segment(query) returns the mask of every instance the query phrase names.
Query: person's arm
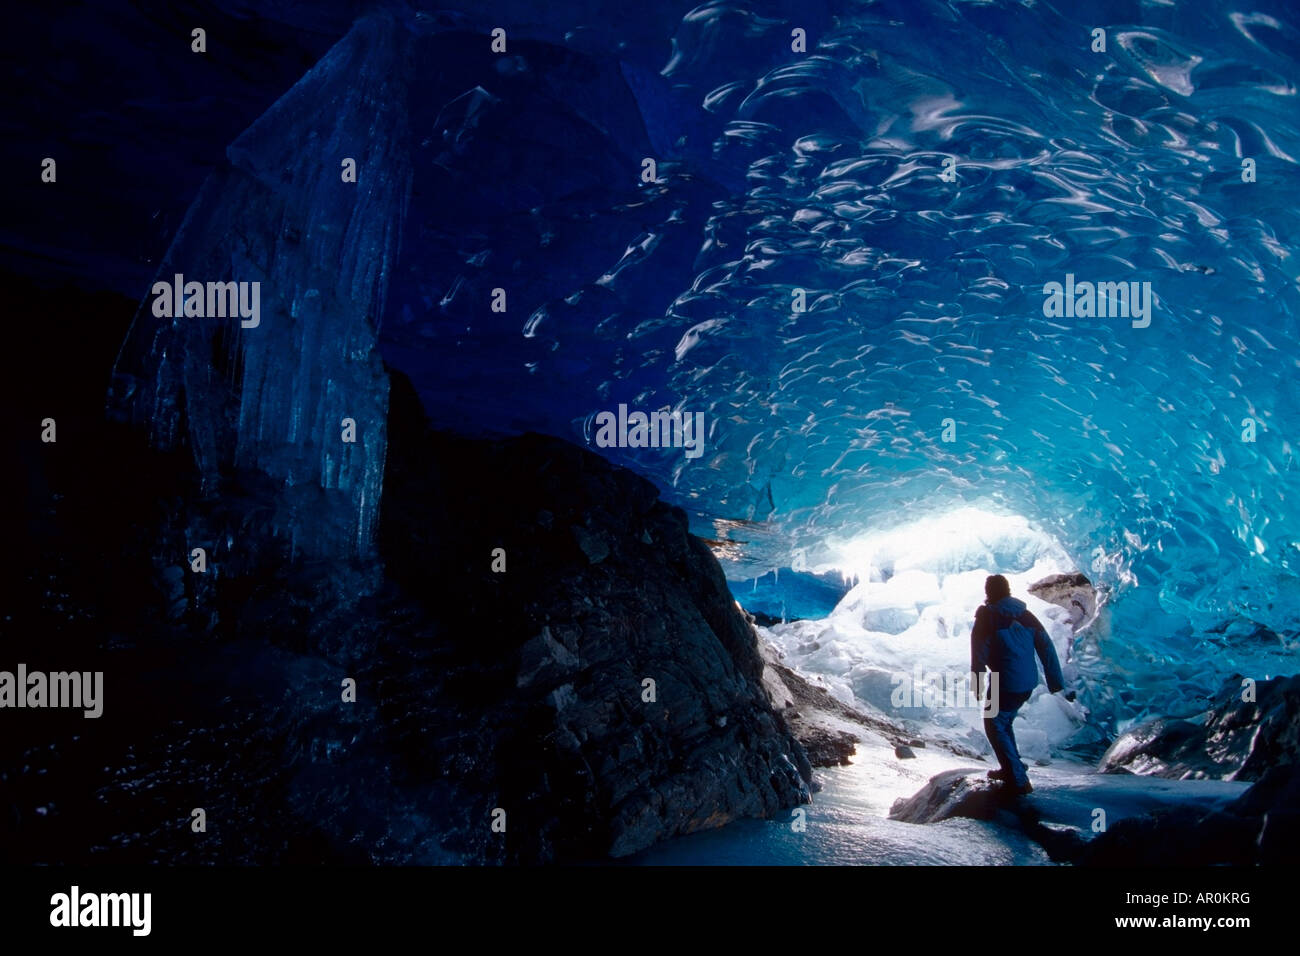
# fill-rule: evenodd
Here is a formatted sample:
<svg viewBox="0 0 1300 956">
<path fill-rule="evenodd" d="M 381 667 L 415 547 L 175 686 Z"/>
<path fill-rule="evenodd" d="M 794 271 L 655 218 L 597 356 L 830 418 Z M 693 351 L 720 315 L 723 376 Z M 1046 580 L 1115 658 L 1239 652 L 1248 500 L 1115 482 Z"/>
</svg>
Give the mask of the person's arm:
<svg viewBox="0 0 1300 956">
<path fill-rule="evenodd" d="M 990 621 L 990 613 L 987 606 L 982 605 L 977 610 L 971 632 L 971 668 L 976 684 L 977 699 L 983 700 L 985 693 L 985 671 L 989 663 L 991 630 Z"/>
<path fill-rule="evenodd" d="M 1057 654 L 1051 640 L 1042 624 L 1031 612 L 1025 611 L 1020 621 L 1034 633 L 1035 649 L 1042 663 L 1049 691 L 1055 693 L 1064 689 L 1064 679 Z"/>
</svg>

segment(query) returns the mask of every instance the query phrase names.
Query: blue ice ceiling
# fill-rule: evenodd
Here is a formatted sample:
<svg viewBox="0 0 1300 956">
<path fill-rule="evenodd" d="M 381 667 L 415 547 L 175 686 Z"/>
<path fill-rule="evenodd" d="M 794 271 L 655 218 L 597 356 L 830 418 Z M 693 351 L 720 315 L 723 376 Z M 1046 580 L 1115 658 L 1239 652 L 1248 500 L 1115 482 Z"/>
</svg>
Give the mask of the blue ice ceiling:
<svg viewBox="0 0 1300 956">
<path fill-rule="evenodd" d="M 1295 434 L 1300 183 L 1296 88 L 1300 49 L 1293 11 L 1239 12 L 1233 4 L 1108 4 L 1077 14 L 1075 5 L 904 2 L 836 6 L 708 4 L 687 13 L 673 30 L 671 55 L 648 70 L 652 45 L 514 42 L 507 57 L 491 54 L 486 39 L 448 33 L 425 40 L 412 116 L 415 188 L 381 337 L 385 357 L 411 374 L 439 422 L 488 430 L 538 429 L 590 442 L 596 413 L 619 406 L 705 412 L 709 434 L 700 459 L 660 450 L 606 452 L 650 474 L 715 537 L 735 537 L 745 574 L 816 555 L 825 536 L 896 524 L 969 504 L 1025 516 L 1055 535 L 1094 576 L 1120 589 L 1139 585 L 1150 608 L 1201 628 L 1238 613 L 1276 627 L 1295 622 L 1297 545 Z M 1043 285 L 1076 281 L 1150 283 L 1150 326 L 1128 317 L 1045 317 Z M 657 160 L 657 182 L 639 182 L 643 157 Z M 791 52 L 793 28 L 807 30 L 808 53 Z M 507 311 L 491 311 L 495 288 L 506 289 Z M 1105 52 L 1093 51 L 1096 26 L 1105 29 Z M 1255 182 L 1243 182 L 1243 159 L 1253 160 Z"/>
<path fill-rule="evenodd" d="M 258 212 L 273 209 L 319 228 L 346 268 L 272 255 L 282 308 L 291 312 L 330 274 L 349 329 L 376 329 L 382 359 L 411 377 L 434 422 L 474 433 L 546 432 L 591 443 L 597 414 L 620 406 L 705 413 L 705 451 L 607 449 L 603 453 L 652 477 L 721 548 L 733 578 L 824 559 L 828 541 L 972 507 L 1029 518 L 1120 597 L 1108 659 L 1133 673 L 1169 670 L 1189 688 L 1294 636 L 1299 619 L 1296 433 L 1300 207 L 1297 13 L 1285 3 L 896 3 L 550 4 L 477 2 L 458 12 L 403 5 L 248 3 L 215 11 L 181 5 L 165 16 L 122 9 L 82 28 L 110 52 L 114 34 L 160 50 L 205 15 L 213 40 L 203 71 L 180 65 L 188 50 L 101 70 L 102 103 L 85 97 L 84 63 L 65 55 L 69 89 L 17 90 L 19 141 L 37 155 L 61 136 L 75 157 L 100 140 L 100 178 L 68 176 L 65 204 L 31 214 L 29 266 L 58 255 L 68 267 L 141 297 L 207 173 L 228 157 L 232 192 L 211 189 L 198 207 L 212 222 L 231 223 L 256 257 Z M 1065 281 L 1149 283 L 1153 305 L 1146 328 L 1123 316 L 1045 316 L 1043 286 Z M 278 335 L 267 340 L 299 357 L 303 383 L 364 352 L 369 345 Z M 333 176 L 339 152 L 361 150 L 362 225 L 311 175 L 315 160 Z M 372 509 L 382 448 L 367 450 L 359 485 L 334 461 L 291 462 L 286 472 L 331 475 L 342 493 Z M 122 204 L 111 228 L 78 218 L 86 201 Z M 383 254 L 382 269 L 347 244 L 350 227 Z M 228 248 L 193 229 L 172 250 Z M 267 409 L 244 396 L 240 415 L 259 422 Z M 392 115 L 393 90 L 405 86 L 404 121 Z M 492 52 L 489 32 L 507 30 L 507 52 Z"/>
</svg>

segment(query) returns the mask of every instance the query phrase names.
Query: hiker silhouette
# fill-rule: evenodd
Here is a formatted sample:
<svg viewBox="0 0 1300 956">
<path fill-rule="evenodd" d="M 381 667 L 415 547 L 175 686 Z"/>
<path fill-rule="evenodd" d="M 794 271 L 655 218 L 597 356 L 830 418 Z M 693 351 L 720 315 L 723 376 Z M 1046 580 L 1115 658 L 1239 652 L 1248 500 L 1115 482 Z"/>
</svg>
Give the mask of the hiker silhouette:
<svg viewBox="0 0 1300 956">
<path fill-rule="evenodd" d="M 1019 754 L 1013 730 L 1014 718 L 1040 682 L 1035 656 L 1041 661 L 1049 690 L 1054 693 L 1064 690 L 1064 680 L 1056 651 L 1043 625 L 1027 608 L 1024 602 L 1011 596 L 1009 581 L 1002 575 L 990 575 L 985 582 L 986 602 L 977 609 L 971 635 L 971 666 L 980 700 L 990 699 L 989 715 L 984 720 L 985 731 L 999 763 L 999 768 L 988 773 L 989 778 L 1001 781 L 1019 795 L 1033 792 L 1026 768 Z"/>
</svg>

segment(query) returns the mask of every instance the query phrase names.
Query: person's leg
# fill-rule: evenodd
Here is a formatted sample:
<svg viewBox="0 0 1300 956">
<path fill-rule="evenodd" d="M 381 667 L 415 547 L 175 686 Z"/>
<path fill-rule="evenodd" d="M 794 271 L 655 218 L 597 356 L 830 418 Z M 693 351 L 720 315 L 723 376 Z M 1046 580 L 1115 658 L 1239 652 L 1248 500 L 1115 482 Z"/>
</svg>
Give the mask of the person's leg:
<svg viewBox="0 0 1300 956">
<path fill-rule="evenodd" d="M 1006 715 L 1004 747 L 1007 751 L 1013 783 L 1021 787 L 1029 783 L 1027 770 L 1019 754 L 1014 732 L 1014 720 L 1019 710 L 1030 697 L 1032 692 L 1006 695 L 1009 710 Z"/>
<path fill-rule="evenodd" d="M 997 717 L 990 718 L 986 717 L 983 721 L 985 732 L 999 765 L 998 777 L 1009 781 L 1013 778 L 1010 761 L 1005 745 L 1005 735 L 998 722 L 1001 712 Z"/>
<path fill-rule="evenodd" d="M 1027 771 L 1019 755 L 1012 727 L 1016 715 L 1021 706 L 1028 700 L 1030 693 L 1004 693 L 1000 695 L 998 714 L 994 717 L 985 719 L 985 729 L 998 760 L 1004 777 L 1011 783 L 1021 787 L 1028 782 Z"/>
</svg>

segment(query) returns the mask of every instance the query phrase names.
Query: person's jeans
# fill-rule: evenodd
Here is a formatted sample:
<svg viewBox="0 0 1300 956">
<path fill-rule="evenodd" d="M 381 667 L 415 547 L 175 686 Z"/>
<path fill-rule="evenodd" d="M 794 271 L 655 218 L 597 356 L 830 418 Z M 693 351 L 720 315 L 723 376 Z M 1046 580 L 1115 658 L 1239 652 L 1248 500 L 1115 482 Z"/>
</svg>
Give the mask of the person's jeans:
<svg viewBox="0 0 1300 956">
<path fill-rule="evenodd" d="M 1019 755 L 1013 730 L 1013 722 L 1019 709 L 1030 697 L 1033 691 L 1025 692 L 1003 692 L 999 694 L 997 715 L 983 720 L 985 731 L 1004 774 L 1019 787 L 1028 783 L 1027 770 Z"/>
</svg>

